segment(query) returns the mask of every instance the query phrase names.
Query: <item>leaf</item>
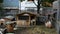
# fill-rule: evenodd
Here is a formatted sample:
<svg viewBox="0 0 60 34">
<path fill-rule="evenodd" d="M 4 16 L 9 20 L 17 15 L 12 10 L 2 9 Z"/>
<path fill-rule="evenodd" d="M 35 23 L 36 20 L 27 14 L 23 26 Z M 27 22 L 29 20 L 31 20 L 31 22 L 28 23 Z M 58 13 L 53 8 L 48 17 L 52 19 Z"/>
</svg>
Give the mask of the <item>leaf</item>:
<svg viewBox="0 0 60 34">
<path fill-rule="evenodd" d="M 3 0 L 0 0 L 0 3 L 3 3 Z"/>
</svg>

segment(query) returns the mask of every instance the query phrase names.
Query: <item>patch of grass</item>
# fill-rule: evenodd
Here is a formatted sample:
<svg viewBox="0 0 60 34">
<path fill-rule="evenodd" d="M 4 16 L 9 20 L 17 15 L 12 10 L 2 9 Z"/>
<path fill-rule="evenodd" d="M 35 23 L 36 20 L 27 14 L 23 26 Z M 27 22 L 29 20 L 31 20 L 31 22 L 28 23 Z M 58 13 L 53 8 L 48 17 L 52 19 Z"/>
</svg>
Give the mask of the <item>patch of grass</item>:
<svg viewBox="0 0 60 34">
<path fill-rule="evenodd" d="M 56 30 L 54 28 L 50 29 L 45 27 L 46 26 L 41 25 L 43 26 L 37 26 L 34 28 L 32 28 L 28 30 L 30 34 L 57 34 Z"/>
<path fill-rule="evenodd" d="M 43 25 L 38 26 L 29 28 L 24 28 L 23 31 L 20 32 L 23 34 L 57 34 L 56 30 L 54 29 L 56 28 L 50 28 L 52 29 L 47 28 Z"/>
</svg>

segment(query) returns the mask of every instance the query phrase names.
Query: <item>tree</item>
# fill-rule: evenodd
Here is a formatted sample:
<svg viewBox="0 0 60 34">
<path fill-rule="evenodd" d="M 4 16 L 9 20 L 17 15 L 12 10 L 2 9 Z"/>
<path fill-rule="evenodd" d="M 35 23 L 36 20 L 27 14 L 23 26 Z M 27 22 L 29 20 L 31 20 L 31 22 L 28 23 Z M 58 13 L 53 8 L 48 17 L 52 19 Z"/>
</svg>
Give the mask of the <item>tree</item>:
<svg viewBox="0 0 60 34">
<path fill-rule="evenodd" d="M 1 6 L 3 2 L 3 0 L 0 0 L 0 10 L 2 10 L 2 7 Z"/>
<path fill-rule="evenodd" d="M 51 7 L 52 6 L 52 2 L 56 1 L 54 0 L 41 0 L 42 4 L 42 6 L 47 7 Z"/>
<path fill-rule="evenodd" d="M 0 16 L 2 16 L 3 11 L 1 10 L 3 10 L 2 6 L 3 0 L 0 0 Z"/>
<path fill-rule="evenodd" d="M 3 0 L 0 0 L 0 3 L 3 3 Z"/>
<path fill-rule="evenodd" d="M 40 4 L 42 4 L 42 6 L 47 7 L 51 7 L 52 6 L 52 2 L 55 0 L 36 0 L 38 1 L 37 4 L 33 1 L 33 2 L 37 7 L 37 13 L 40 15 L 39 11 L 40 13 L 40 6 L 41 8 Z M 37 20 L 38 22 L 39 24 L 39 16 Z"/>
<path fill-rule="evenodd" d="M 37 12 L 39 14 L 39 10 L 40 10 L 40 4 L 42 4 L 42 6 L 44 6 L 44 7 L 52 7 L 52 2 L 56 0 L 37 0 L 38 1 L 37 4 L 33 1 L 34 4 L 37 6 Z M 38 4 L 38 5 L 37 5 Z"/>
<path fill-rule="evenodd" d="M 25 0 L 20 0 L 21 2 Z"/>
</svg>

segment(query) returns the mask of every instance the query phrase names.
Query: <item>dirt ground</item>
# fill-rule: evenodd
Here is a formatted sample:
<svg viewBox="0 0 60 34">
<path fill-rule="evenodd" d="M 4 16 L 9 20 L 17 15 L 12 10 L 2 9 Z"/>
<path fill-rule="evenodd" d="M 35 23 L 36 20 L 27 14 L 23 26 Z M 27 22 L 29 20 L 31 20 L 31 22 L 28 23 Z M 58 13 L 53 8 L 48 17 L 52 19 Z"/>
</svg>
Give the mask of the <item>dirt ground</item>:
<svg viewBox="0 0 60 34">
<path fill-rule="evenodd" d="M 57 34 L 56 30 L 54 29 L 56 28 L 50 28 L 52 29 L 47 28 L 43 25 L 39 25 L 41 26 L 32 27 L 26 28 L 20 30 L 15 34 Z M 20 32 L 19 33 L 19 31 L 20 31 Z"/>
</svg>

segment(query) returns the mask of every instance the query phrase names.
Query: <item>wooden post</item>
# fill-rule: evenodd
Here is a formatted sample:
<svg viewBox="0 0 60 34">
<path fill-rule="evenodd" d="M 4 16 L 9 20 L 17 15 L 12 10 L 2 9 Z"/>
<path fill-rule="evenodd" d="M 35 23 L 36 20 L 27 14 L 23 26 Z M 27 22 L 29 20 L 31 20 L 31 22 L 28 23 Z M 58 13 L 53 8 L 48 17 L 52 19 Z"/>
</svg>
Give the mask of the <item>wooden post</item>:
<svg viewBox="0 0 60 34">
<path fill-rule="evenodd" d="M 29 27 L 30 25 L 31 21 L 30 23 L 31 19 L 30 14 L 29 17 Z"/>
<path fill-rule="evenodd" d="M 16 15 L 16 22 L 18 26 L 18 17 Z"/>
<path fill-rule="evenodd" d="M 35 24 L 33 25 L 36 25 L 36 16 L 35 19 Z"/>
</svg>

